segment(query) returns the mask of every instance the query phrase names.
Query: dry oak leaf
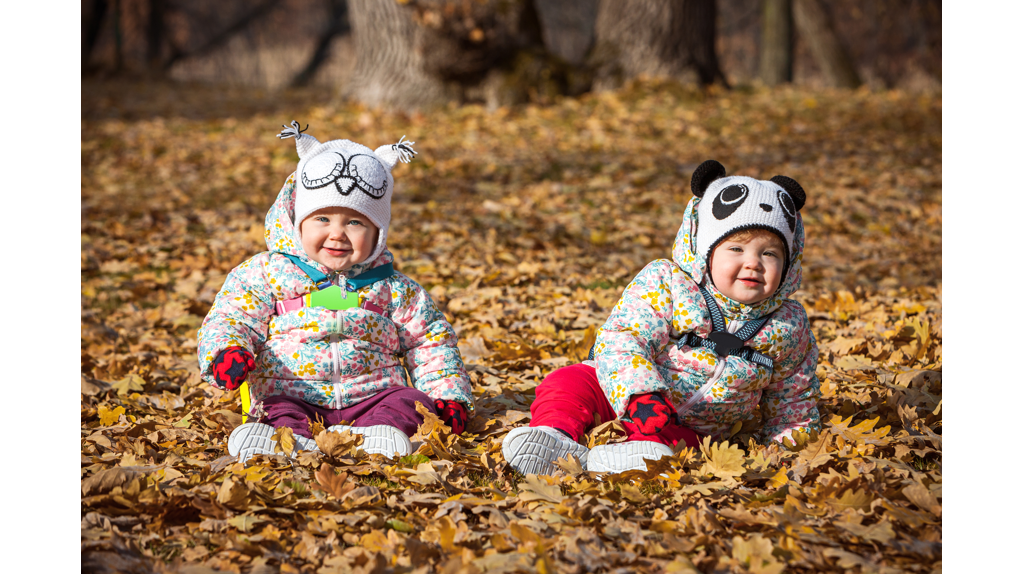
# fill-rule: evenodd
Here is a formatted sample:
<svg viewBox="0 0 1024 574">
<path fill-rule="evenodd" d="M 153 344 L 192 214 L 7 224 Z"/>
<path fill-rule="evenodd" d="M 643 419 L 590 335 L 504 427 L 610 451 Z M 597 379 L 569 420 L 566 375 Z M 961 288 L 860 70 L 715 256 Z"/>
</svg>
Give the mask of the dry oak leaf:
<svg viewBox="0 0 1024 574">
<path fill-rule="evenodd" d="M 541 476 L 530 474 L 526 476 L 524 482 L 518 484 L 518 488 L 520 492 L 519 496 L 520 500 L 527 501 L 541 500 L 550 502 L 557 504 L 565 499 L 558 485 L 548 482 L 552 478 L 545 476 Z"/>
<path fill-rule="evenodd" d="M 249 490 L 244 483 L 236 479 L 232 476 L 227 476 L 221 485 L 216 498 L 217 502 L 230 508 L 238 509 L 245 508 L 248 502 Z"/>
<path fill-rule="evenodd" d="M 317 483 L 314 487 L 323 490 L 329 494 L 340 500 L 347 494 L 357 486 L 353 483 L 347 483 L 349 474 L 345 472 L 337 474 L 334 467 L 324 462 L 320 469 L 314 473 Z"/>
<path fill-rule="evenodd" d="M 454 539 L 458 529 L 455 524 L 449 516 L 445 515 L 434 524 L 439 537 L 438 541 L 445 552 L 451 552 L 455 550 Z"/>
<path fill-rule="evenodd" d="M 239 530 L 243 532 L 248 532 L 256 525 L 266 522 L 266 520 L 249 515 L 237 515 L 227 520 L 227 523 Z"/>
<path fill-rule="evenodd" d="M 849 489 L 842 494 L 838 499 L 830 498 L 825 501 L 836 510 L 841 511 L 848 508 L 854 508 L 859 510 L 868 511 L 873 500 L 874 500 L 870 493 L 862 489 L 853 490 Z"/>
<path fill-rule="evenodd" d="M 701 474 L 711 474 L 727 481 L 743 474 L 744 468 L 744 455 L 738 446 L 725 442 L 711 444 L 711 437 L 705 437 L 700 445 L 700 449 L 707 460 L 700 470 Z"/>
<path fill-rule="evenodd" d="M 733 537 L 732 557 L 746 567 L 750 573 L 765 574 L 779 574 L 785 569 L 785 564 L 776 560 L 772 554 L 773 548 L 771 541 L 763 537 L 758 533 L 754 533 L 746 540 L 738 536 Z"/>
<path fill-rule="evenodd" d="M 566 455 L 566 457 L 557 459 L 554 463 L 555 466 L 561 469 L 570 475 L 575 476 L 580 474 L 585 471 L 581 463 L 572 453 Z"/>
<path fill-rule="evenodd" d="M 359 546 L 367 550 L 367 551 L 376 553 L 391 547 L 388 537 L 379 530 L 373 530 L 367 534 L 362 536 L 359 540 Z"/>
<path fill-rule="evenodd" d="M 348 430 L 344 430 L 339 432 L 324 430 L 315 435 L 315 441 L 321 452 L 328 457 L 337 459 L 354 456 L 359 446 L 363 444 L 364 437 L 360 434 L 354 433 Z"/>
<path fill-rule="evenodd" d="M 776 474 L 770 478 L 768 484 L 775 488 L 780 488 L 788 483 L 789 479 L 787 473 L 787 469 L 783 467 L 784 468 L 780 468 Z"/>
<path fill-rule="evenodd" d="M 132 373 L 113 384 L 111 387 L 117 391 L 118 396 L 123 397 L 129 394 L 129 392 L 136 391 L 140 392 L 144 390 L 144 384 L 145 382 L 138 374 Z"/>
<path fill-rule="evenodd" d="M 95 474 L 83 480 L 81 488 L 83 497 L 98 494 L 103 494 L 108 492 L 114 488 L 121 485 L 143 473 L 121 467 L 114 467 L 107 469 L 101 470 Z"/>
<path fill-rule="evenodd" d="M 837 521 L 833 523 L 835 526 L 847 531 L 856 536 L 864 539 L 878 542 L 885 544 L 892 540 L 895 536 L 892 525 L 887 519 L 883 519 L 878 523 L 870 525 L 860 525 L 858 515 L 857 520 L 845 521 Z"/>
<path fill-rule="evenodd" d="M 296 445 L 296 441 L 293 430 L 289 427 L 277 427 L 271 438 L 275 443 L 274 449 L 275 453 L 281 453 L 290 456 L 294 450 Z"/>
<path fill-rule="evenodd" d="M 833 415 L 829 421 L 832 433 L 843 436 L 847 441 L 855 442 L 862 441 L 871 444 L 880 444 L 882 438 L 886 436 L 890 430 L 890 426 L 887 425 L 876 430 L 872 430 L 879 420 L 879 417 L 862 421 L 853 427 L 849 426 L 853 419 L 853 415 L 845 419 L 838 415 Z"/>
<path fill-rule="evenodd" d="M 429 461 L 418 464 L 414 469 L 397 469 L 394 474 L 396 477 L 405 477 L 411 482 L 424 485 L 428 485 L 436 483 L 442 483 L 443 480 L 441 476 L 431 463 L 432 462 Z"/>
<path fill-rule="evenodd" d="M 834 364 L 836 368 L 845 371 L 853 371 L 874 369 L 878 368 L 876 364 L 868 358 L 858 355 L 844 355 L 835 360 Z"/>
<path fill-rule="evenodd" d="M 903 489 L 902 494 L 911 502 L 920 508 L 929 512 L 937 517 L 941 517 L 942 508 L 941 505 L 931 491 L 919 482 L 916 482 L 908 486 Z"/>
<path fill-rule="evenodd" d="M 796 461 L 806 464 L 808 469 L 813 469 L 827 463 L 832 460 L 832 455 L 828 450 L 829 443 L 831 439 L 829 434 L 822 434 L 818 440 L 809 442 L 804 449 L 800 451 Z"/>
</svg>

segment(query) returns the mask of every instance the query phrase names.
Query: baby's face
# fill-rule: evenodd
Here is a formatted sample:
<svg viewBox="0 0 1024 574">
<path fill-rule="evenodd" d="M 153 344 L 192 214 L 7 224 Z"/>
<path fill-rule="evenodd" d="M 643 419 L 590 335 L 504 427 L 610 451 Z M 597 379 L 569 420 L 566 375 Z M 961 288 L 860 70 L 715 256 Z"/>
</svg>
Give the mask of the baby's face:
<svg viewBox="0 0 1024 574">
<path fill-rule="evenodd" d="M 770 297 L 776 290 L 781 282 L 785 259 L 784 243 L 773 233 L 767 232 L 741 240 L 726 238 L 713 250 L 709 264 L 711 269 L 710 273 L 715 286 L 723 294 L 738 302 L 750 305 L 758 303 Z"/>
<path fill-rule="evenodd" d="M 300 225 L 301 243 L 305 252 L 311 259 L 324 265 L 333 271 L 342 271 L 364 261 L 373 251 L 377 243 L 378 229 L 366 216 L 352 209 L 341 207 L 328 207 L 316 211 L 305 218 Z"/>
</svg>

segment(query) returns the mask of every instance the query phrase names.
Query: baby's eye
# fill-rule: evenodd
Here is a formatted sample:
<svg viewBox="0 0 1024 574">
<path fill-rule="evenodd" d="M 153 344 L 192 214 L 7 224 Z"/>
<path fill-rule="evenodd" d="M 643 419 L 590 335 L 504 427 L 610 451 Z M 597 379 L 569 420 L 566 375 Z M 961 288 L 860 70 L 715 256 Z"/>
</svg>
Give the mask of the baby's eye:
<svg viewBox="0 0 1024 574">
<path fill-rule="evenodd" d="M 763 254 L 768 257 L 778 258 L 778 254 L 774 251 L 767 251 Z"/>
<path fill-rule="evenodd" d="M 727 249 L 729 250 L 738 253 L 742 253 L 742 248 L 738 246 L 731 246 Z"/>
<path fill-rule="evenodd" d="M 363 225 L 363 223 L 359 220 L 350 220 L 349 223 L 349 225 Z"/>
<path fill-rule="evenodd" d="M 316 221 L 324 223 L 329 223 L 329 218 L 325 216 L 317 216 Z"/>
</svg>

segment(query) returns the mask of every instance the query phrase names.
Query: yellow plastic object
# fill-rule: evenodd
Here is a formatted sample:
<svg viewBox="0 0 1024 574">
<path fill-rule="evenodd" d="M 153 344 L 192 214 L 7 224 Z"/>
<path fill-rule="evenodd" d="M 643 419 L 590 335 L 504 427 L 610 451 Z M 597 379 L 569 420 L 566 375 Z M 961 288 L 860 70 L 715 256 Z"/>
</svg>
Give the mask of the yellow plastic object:
<svg viewBox="0 0 1024 574">
<path fill-rule="evenodd" d="M 249 412 L 250 408 L 250 397 L 249 388 L 247 382 L 243 382 L 239 389 L 241 398 L 243 414 L 243 424 L 247 421 L 247 417 L 245 413 Z"/>
</svg>

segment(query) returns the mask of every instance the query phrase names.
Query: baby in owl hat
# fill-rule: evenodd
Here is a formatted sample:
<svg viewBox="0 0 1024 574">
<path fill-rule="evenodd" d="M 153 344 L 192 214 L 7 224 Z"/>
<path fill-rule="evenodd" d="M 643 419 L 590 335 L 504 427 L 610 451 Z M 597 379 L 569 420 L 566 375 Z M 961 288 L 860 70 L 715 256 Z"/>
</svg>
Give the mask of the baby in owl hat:
<svg viewBox="0 0 1024 574">
<path fill-rule="evenodd" d="M 457 335 L 424 288 L 392 267 L 394 258 L 386 245 L 394 186 L 391 170 L 398 161 L 409 162 L 415 153 L 412 142 L 401 141 L 374 150 L 348 140 L 318 141 L 293 121 L 278 137 L 295 138 L 299 159 L 296 171 L 288 178 L 264 220 L 267 250 L 248 259 L 229 273 L 198 333 L 198 351 L 202 380 L 233 391 L 247 380 L 251 404 L 248 422 L 234 429 L 228 440 L 228 452 L 243 462 L 257 453 L 274 454 L 278 427 L 292 428 L 298 449 L 317 450 L 310 430 L 313 422 L 320 422 L 331 431 L 347 430 L 364 436 L 363 450 L 388 456 L 411 454 L 410 439 L 424 419 L 416 409 L 417 401 L 461 434 L 474 406 L 470 383 L 457 346 Z"/>
<path fill-rule="evenodd" d="M 805 191 L 791 178 L 776 175 L 769 182 L 741 176 L 726 177 L 725 167 L 712 159 L 700 165 L 691 178 L 693 197 L 688 204 L 669 259 L 652 261 L 630 282 L 599 332 L 589 360 L 555 370 L 537 387 L 530 426 L 513 429 L 503 441 L 503 457 L 521 473 L 551 474 L 556 460 L 572 453 L 588 470 L 605 473 L 647 468 L 645 460 L 663 457 L 684 446 L 696 447 L 702 437 L 725 438 L 736 423 L 760 416 L 761 439 L 780 442 L 799 430 L 819 429 L 817 363 L 818 351 L 804 307 L 789 297 L 800 287 L 804 232 L 800 211 L 805 202 Z M 596 424 L 619 419 L 627 432 L 626 441 L 589 448 L 579 443 Z"/>
</svg>

